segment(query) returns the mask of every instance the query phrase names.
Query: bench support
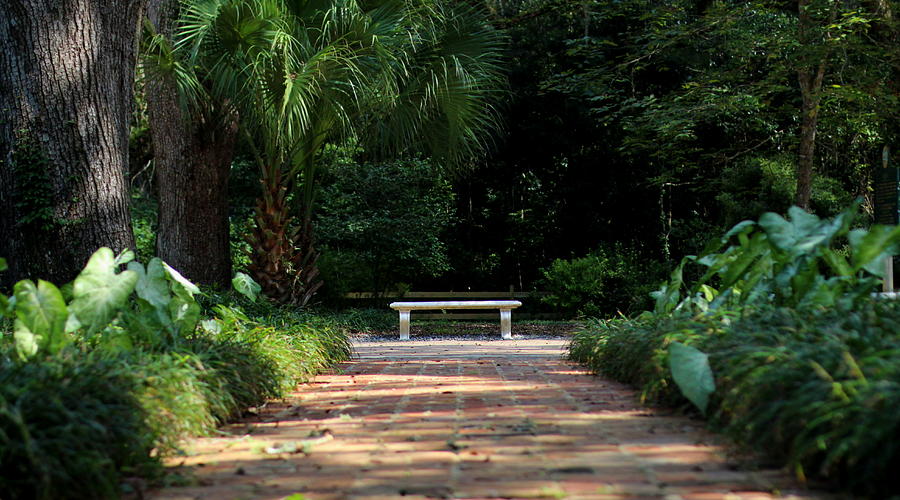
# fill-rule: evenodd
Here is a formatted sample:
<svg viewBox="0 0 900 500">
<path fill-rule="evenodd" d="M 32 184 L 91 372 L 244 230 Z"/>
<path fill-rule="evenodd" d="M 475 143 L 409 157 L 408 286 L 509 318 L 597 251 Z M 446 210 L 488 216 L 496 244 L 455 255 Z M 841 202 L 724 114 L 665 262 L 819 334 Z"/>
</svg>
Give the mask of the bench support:
<svg viewBox="0 0 900 500">
<path fill-rule="evenodd" d="M 511 339 L 511 309 L 500 309 L 500 319 L 501 335 L 502 339 Z"/>
<path fill-rule="evenodd" d="M 410 310 L 399 310 L 400 328 L 400 340 L 410 340 L 410 335 L 409 331 L 410 329 Z"/>
<path fill-rule="evenodd" d="M 437 301 L 415 302 L 392 302 L 389 307 L 398 311 L 400 318 L 400 340 L 410 340 L 410 315 L 412 310 L 447 309 L 500 309 L 501 335 L 502 339 L 511 339 L 511 310 L 522 305 L 520 301 L 508 300 L 501 300 L 497 301 Z"/>
</svg>

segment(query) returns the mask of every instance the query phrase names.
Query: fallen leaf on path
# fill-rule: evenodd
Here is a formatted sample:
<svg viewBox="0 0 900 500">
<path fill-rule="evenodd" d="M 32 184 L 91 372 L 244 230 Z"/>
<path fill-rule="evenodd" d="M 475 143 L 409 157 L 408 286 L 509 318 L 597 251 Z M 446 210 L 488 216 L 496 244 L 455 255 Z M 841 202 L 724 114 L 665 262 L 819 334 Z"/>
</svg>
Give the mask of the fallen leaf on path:
<svg viewBox="0 0 900 500">
<path fill-rule="evenodd" d="M 270 454 L 279 454 L 286 453 L 290 454 L 300 452 L 309 453 L 312 447 L 333 440 L 334 436 L 330 430 L 326 429 L 319 434 L 309 439 L 298 441 L 289 441 L 275 444 L 264 449 L 265 453 Z"/>
</svg>

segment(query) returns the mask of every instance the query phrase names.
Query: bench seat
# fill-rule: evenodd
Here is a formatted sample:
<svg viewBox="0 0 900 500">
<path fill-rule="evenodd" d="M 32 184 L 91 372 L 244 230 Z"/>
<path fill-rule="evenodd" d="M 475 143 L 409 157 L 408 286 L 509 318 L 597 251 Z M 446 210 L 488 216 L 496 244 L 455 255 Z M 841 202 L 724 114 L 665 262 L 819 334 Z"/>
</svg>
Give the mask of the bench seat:
<svg viewBox="0 0 900 500">
<path fill-rule="evenodd" d="M 399 311 L 400 321 L 400 340 L 409 340 L 409 331 L 410 311 L 415 310 L 458 309 L 499 309 L 501 324 L 501 338 L 506 339 L 511 339 L 511 310 L 522 305 L 521 301 L 509 300 L 473 300 L 471 301 L 431 301 L 409 302 L 394 302 L 390 304 L 391 308 Z"/>
</svg>

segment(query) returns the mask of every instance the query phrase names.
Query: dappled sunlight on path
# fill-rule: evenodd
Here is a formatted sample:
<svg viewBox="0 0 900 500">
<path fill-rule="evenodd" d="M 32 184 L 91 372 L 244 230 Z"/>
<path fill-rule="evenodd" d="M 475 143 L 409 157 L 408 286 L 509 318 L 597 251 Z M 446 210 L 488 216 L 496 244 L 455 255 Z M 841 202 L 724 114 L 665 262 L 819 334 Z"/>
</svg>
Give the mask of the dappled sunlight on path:
<svg viewBox="0 0 900 500">
<path fill-rule="evenodd" d="M 430 342 L 378 342 L 355 344 L 360 358 L 299 388 L 286 402 L 268 404 L 255 418 L 222 429 L 233 436 L 195 439 L 187 445 L 188 455 L 171 460 L 170 464 L 191 467 L 196 485 L 159 490 L 152 498 L 169 500 L 195 498 L 211 499 L 252 498 L 279 499 L 298 492 L 308 499 L 450 498 L 691 499 L 758 499 L 788 496 L 795 486 L 782 471 L 741 471 L 725 457 L 700 422 L 640 407 L 632 390 L 588 374 L 561 359 L 565 340 L 459 341 Z M 820 498 L 806 491 L 798 498 Z"/>
</svg>

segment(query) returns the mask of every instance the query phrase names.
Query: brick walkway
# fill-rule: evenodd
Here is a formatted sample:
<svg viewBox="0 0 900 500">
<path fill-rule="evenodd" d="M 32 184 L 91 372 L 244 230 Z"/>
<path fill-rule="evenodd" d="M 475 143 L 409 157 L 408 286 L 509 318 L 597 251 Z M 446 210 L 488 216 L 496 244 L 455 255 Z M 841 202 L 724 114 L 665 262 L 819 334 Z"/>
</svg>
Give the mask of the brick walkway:
<svg viewBox="0 0 900 500">
<path fill-rule="evenodd" d="M 192 467 L 195 485 L 156 491 L 151 499 L 280 499 L 299 492 L 305 499 L 484 498 L 651 499 L 717 499 L 824 498 L 805 491 L 798 493 L 789 478 L 779 471 L 743 471 L 727 460 L 700 422 L 640 407 L 632 390 L 590 375 L 560 358 L 565 342 L 552 340 L 412 342 L 357 343 L 358 360 L 342 367 L 342 373 L 317 377 L 281 403 L 271 403 L 254 418 L 223 430 L 234 435 L 193 440 L 186 455 L 170 462 Z"/>
</svg>

